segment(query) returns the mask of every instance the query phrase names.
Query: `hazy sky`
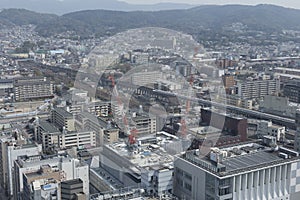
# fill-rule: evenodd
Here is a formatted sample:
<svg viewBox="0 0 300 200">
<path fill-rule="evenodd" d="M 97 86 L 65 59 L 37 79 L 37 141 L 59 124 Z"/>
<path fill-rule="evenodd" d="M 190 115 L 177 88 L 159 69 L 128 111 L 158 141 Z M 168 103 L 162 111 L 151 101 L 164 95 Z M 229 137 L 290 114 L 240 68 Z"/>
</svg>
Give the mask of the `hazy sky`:
<svg viewBox="0 0 300 200">
<path fill-rule="evenodd" d="M 266 3 L 268 4 L 272 4 L 279 5 L 287 7 L 299 8 L 300 10 L 300 1 L 298 0 L 121 0 L 129 3 L 142 4 L 150 4 L 164 2 L 186 3 L 191 4 L 200 4 L 198 5 L 205 4 L 251 4 L 253 5 Z"/>
</svg>

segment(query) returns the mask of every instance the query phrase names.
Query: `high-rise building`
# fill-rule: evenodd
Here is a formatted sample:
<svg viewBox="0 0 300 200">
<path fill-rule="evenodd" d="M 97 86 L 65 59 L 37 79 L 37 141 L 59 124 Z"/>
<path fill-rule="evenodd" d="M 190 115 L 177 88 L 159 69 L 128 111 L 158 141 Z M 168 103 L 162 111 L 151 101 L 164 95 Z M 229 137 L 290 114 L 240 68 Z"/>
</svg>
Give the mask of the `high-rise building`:
<svg viewBox="0 0 300 200">
<path fill-rule="evenodd" d="M 131 128 L 135 128 L 137 131 L 137 132 L 139 135 L 148 134 L 156 133 L 156 117 L 151 117 L 147 116 L 144 114 L 138 113 L 134 113 L 132 117 L 133 124 L 129 124 L 130 129 Z"/>
<path fill-rule="evenodd" d="M 73 131 L 71 132 L 62 132 L 59 136 L 59 147 L 62 149 L 68 149 L 73 147 L 82 148 L 88 148 L 95 147 L 96 145 L 96 135 L 94 131 Z"/>
<path fill-rule="evenodd" d="M 1 184 L 8 196 L 12 196 L 13 194 L 13 190 L 14 178 L 13 174 L 15 169 L 13 164 L 15 160 L 16 160 L 18 156 L 26 155 L 30 156 L 33 155 L 37 155 L 41 154 L 42 150 L 42 145 L 39 145 L 35 143 L 27 143 L 18 141 L 13 137 L 10 137 L 6 138 L 2 138 L 0 141 L 0 176 Z"/>
<path fill-rule="evenodd" d="M 300 110 L 297 110 L 296 113 L 295 122 L 296 126 L 296 130 L 297 129 L 295 133 L 294 148 L 296 151 L 300 152 Z"/>
<path fill-rule="evenodd" d="M 0 79 L 0 100 L 1 98 L 3 102 L 5 99 L 12 100 L 11 98 L 13 93 L 13 87 L 14 89 L 13 80 L 11 79 Z"/>
<path fill-rule="evenodd" d="M 57 127 L 47 121 L 43 120 L 36 119 L 35 136 L 35 140 L 40 143 L 42 144 L 43 148 L 44 151 L 51 150 L 59 147 L 59 135 L 61 134 L 61 130 L 60 132 Z"/>
<path fill-rule="evenodd" d="M 96 145 L 96 132 L 92 130 L 84 130 L 72 131 L 68 131 L 65 129 L 61 131 L 52 123 L 42 120 L 37 120 L 36 125 L 35 134 L 38 142 L 42 143 L 44 152 L 55 152 L 55 150 L 60 149 L 68 149 L 74 147 L 82 148 L 86 148 L 95 147 Z"/>
<path fill-rule="evenodd" d="M 282 147 L 277 148 L 267 146 L 259 143 L 246 143 L 241 144 L 220 149 L 216 148 L 211 148 L 209 155 L 202 155 L 200 150 L 189 151 L 176 159 L 174 163 L 174 185 L 173 190 L 175 195 L 180 199 L 209 200 L 217 200 L 263 199 L 276 200 L 281 199 L 298 200 L 300 197 L 299 173 L 300 169 L 300 160 L 298 152 Z"/>
<path fill-rule="evenodd" d="M 296 103 L 300 103 L 300 80 L 293 80 L 291 81 L 290 81 L 284 85 L 283 92 L 284 96 L 288 97 L 289 99 L 289 101 Z"/>
<path fill-rule="evenodd" d="M 52 109 L 51 113 L 51 117 L 50 121 L 61 130 L 66 129 L 64 130 L 71 131 L 75 131 L 75 120 L 73 114 L 69 112 L 63 108 L 59 107 L 55 107 L 57 108 Z"/>
<path fill-rule="evenodd" d="M 100 118 L 98 118 L 94 115 L 90 113 L 86 112 L 83 112 L 75 116 L 75 125 L 77 130 L 79 131 L 83 130 L 94 131 L 96 135 L 96 146 L 102 146 L 104 142 L 105 143 L 112 143 L 118 141 L 119 137 L 119 129 L 111 124 L 111 122 Z"/>
</svg>

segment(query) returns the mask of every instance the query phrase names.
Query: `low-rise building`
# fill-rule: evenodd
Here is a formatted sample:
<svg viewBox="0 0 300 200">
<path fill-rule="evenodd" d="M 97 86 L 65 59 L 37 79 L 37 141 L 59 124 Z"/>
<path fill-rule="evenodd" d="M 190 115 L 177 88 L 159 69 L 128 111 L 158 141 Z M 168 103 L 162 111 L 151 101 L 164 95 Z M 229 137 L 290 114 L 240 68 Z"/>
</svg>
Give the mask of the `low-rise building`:
<svg viewBox="0 0 300 200">
<path fill-rule="evenodd" d="M 24 180 L 24 174 L 29 174 L 28 178 L 29 177 L 37 177 L 35 176 L 30 176 L 34 173 L 41 172 L 41 169 L 46 166 L 46 173 L 37 173 L 42 178 L 50 178 L 49 172 L 53 173 L 53 178 L 59 182 L 68 180 L 81 179 L 83 184 L 83 193 L 89 196 L 89 166 L 85 163 L 84 163 L 77 159 L 71 157 L 67 155 L 53 155 L 51 156 L 20 156 L 14 163 L 15 169 L 14 176 L 15 178 L 14 197 L 22 197 L 25 191 L 24 190 L 28 181 Z"/>
<path fill-rule="evenodd" d="M 259 121 L 257 125 L 257 134 L 260 138 L 261 137 L 266 135 L 275 137 L 277 141 L 283 141 L 285 138 L 285 127 L 283 126 L 274 125 L 271 121 Z"/>
</svg>

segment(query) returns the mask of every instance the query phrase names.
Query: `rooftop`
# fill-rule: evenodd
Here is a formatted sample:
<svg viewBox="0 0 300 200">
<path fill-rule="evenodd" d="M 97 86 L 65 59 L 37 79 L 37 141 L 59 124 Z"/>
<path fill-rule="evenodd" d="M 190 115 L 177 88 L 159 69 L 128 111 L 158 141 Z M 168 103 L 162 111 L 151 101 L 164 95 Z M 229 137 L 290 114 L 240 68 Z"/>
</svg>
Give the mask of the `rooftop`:
<svg viewBox="0 0 300 200">
<path fill-rule="evenodd" d="M 238 145 L 233 146 L 219 149 L 217 148 L 211 148 L 210 154 L 207 156 L 201 156 L 199 150 L 195 150 L 187 152 L 181 156 L 182 158 L 220 177 L 239 173 L 257 169 L 273 165 L 289 162 L 300 159 L 299 153 L 289 149 L 282 147 L 274 148 L 268 147 L 258 142 L 257 143 L 253 143 L 245 143 Z"/>
<path fill-rule="evenodd" d="M 109 145 L 106 147 L 113 151 L 121 157 L 129 161 L 132 166 L 136 166 L 138 168 L 142 168 L 149 167 L 153 169 L 161 169 L 167 167 L 173 167 L 174 156 L 167 152 L 167 148 L 171 148 L 171 146 L 177 149 L 176 145 L 181 145 L 181 149 L 183 145 L 178 143 L 179 139 L 175 136 L 171 137 L 171 136 L 167 134 L 159 133 L 159 134 L 142 137 L 138 137 L 136 146 L 132 149 L 128 148 L 127 144 L 124 142 L 120 142 Z M 136 169 L 131 169 L 134 171 Z"/>
<path fill-rule="evenodd" d="M 53 110 L 56 112 L 60 115 L 64 117 L 65 118 L 73 118 L 73 117 L 72 113 L 71 113 L 67 111 L 63 108 L 59 107 L 57 107 Z"/>
<path fill-rule="evenodd" d="M 39 121 L 39 126 L 45 131 L 51 133 L 55 133 L 60 132 L 54 125 L 46 121 L 42 120 Z"/>
</svg>

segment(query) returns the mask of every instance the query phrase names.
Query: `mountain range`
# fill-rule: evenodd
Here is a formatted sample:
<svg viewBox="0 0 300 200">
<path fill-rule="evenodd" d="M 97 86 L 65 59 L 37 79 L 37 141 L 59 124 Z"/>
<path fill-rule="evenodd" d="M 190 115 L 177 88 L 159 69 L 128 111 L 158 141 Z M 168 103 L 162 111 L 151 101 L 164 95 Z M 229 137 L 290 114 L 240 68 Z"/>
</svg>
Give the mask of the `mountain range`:
<svg viewBox="0 0 300 200">
<path fill-rule="evenodd" d="M 22 25 L 31 24 L 36 25 L 36 31 L 44 36 L 48 36 L 61 33 L 67 31 L 73 31 L 82 36 L 87 36 L 93 34 L 97 36 L 110 35 L 129 29 L 144 27 L 163 27 L 185 32 L 191 34 L 199 32 L 208 29 L 217 31 L 234 23 L 241 23 L 251 30 L 264 31 L 270 32 L 275 31 L 282 31 L 283 29 L 300 30 L 300 10 L 271 5 L 262 5 L 255 6 L 235 5 L 228 5 L 222 6 L 212 5 L 200 6 L 188 9 L 167 10 L 159 11 L 134 11 L 128 12 L 122 11 L 100 10 L 87 10 L 68 13 L 61 16 L 50 14 L 42 14 L 22 9 L 4 9 L 0 14 L 0 24 L 8 25 L 11 24 Z"/>
<path fill-rule="evenodd" d="M 72 12 L 84 10 L 97 9 L 113 10 L 126 11 L 134 11 L 138 10 L 149 11 L 168 10 L 177 9 L 186 9 L 190 8 L 195 7 L 195 5 L 176 3 L 161 3 L 149 5 L 139 5 L 131 4 L 118 0 L 0 0 L 0 8 L 4 9 L 13 8 L 25 9 L 37 12 L 48 13 L 60 15 Z"/>
</svg>

